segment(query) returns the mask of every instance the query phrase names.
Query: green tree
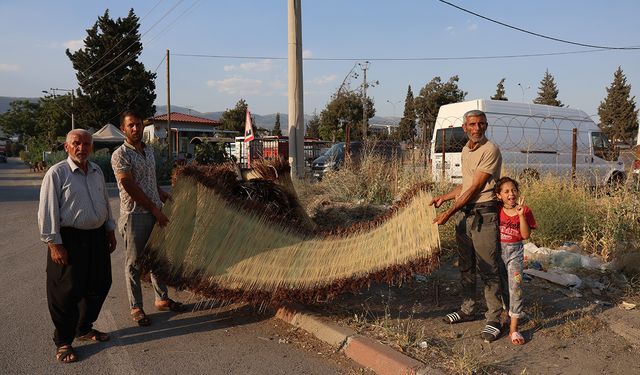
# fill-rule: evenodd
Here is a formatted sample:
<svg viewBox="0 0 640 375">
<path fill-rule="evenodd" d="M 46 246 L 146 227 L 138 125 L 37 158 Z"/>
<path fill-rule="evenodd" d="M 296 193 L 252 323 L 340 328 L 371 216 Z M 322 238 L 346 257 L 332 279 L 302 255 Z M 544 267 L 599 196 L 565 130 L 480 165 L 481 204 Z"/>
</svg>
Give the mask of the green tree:
<svg viewBox="0 0 640 375">
<path fill-rule="evenodd" d="M 467 93 L 459 89 L 458 85 L 459 77 L 456 75 L 449 78 L 448 82 L 442 82 L 441 78 L 436 76 L 421 89 L 418 97 L 414 100 L 415 106 L 415 110 L 422 128 L 423 136 L 423 142 L 425 144 L 431 140 L 438 112 L 442 105 L 459 102 L 463 101 Z"/>
<path fill-rule="evenodd" d="M 338 140 L 345 140 L 347 129 L 349 132 L 351 140 L 362 139 L 362 132 L 363 106 L 362 95 L 354 91 L 343 91 L 333 95 L 331 100 L 320 114 L 320 119 L 319 132 L 322 139 L 330 140 L 334 142 Z M 375 113 L 373 102 L 370 98 L 367 98 L 367 115 L 368 119 L 374 117 Z"/>
<path fill-rule="evenodd" d="M 66 53 L 73 65 L 80 88 L 77 93 L 76 110 L 78 122 L 82 127 L 93 127 L 98 128 L 109 122 L 113 122 L 123 110 L 130 109 L 137 110 L 144 119 L 155 114 L 154 102 L 156 98 L 154 81 L 156 74 L 146 70 L 143 64 L 137 60 L 144 49 L 141 41 L 139 19 L 131 8 L 127 17 L 111 20 L 108 9 L 87 32 L 87 36 L 84 40 L 84 48 L 72 53 L 67 48 Z"/>
<path fill-rule="evenodd" d="M 37 136 L 39 133 L 39 120 L 40 102 L 31 102 L 27 100 L 15 100 L 10 103 L 10 107 L 8 111 L 0 115 L 0 125 L 5 133 L 15 135 L 17 135 L 20 143 L 29 138 Z"/>
<path fill-rule="evenodd" d="M 45 138 L 48 143 L 53 145 L 58 137 L 64 137 L 71 129 L 71 115 L 72 111 L 71 100 L 71 94 L 59 96 L 48 95 L 40 99 L 40 105 L 38 113 L 38 125 L 40 132 L 39 136 Z"/>
<path fill-rule="evenodd" d="M 502 78 L 498 84 L 497 85 L 496 91 L 495 95 L 490 98 L 493 100 L 508 101 L 508 99 L 505 95 L 505 91 L 504 84 L 506 78 Z"/>
<path fill-rule="evenodd" d="M 320 125 L 320 119 L 318 115 L 314 114 L 312 118 L 309 120 L 307 124 L 306 135 L 307 138 L 311 138 L 320 139 L 319 127 Z"/>
<path fill-rule="evenodd" d="M 244 135 L 246 116 L 248 105 L 244 99 L 240 99 L 236 104 L 235 108 L 225 110 L 222 115 L 220 119 L 223 129 L 228 130 L 233 130 L 237 131 L 242 135 Z M 252 115 L 251 119 L 255 135 L 256 124 L 255 119 Z"/>
<path fill-rule="evenodd" d="M 272 135 L 277 136 L 281 136 L 282 134 L 281 130 L 280 117 L 280 113 L 276 113 L 275 122 L 272 132 Z"/>
<path fill-rule="evenodd" d="M 634 139 L 638 130 L 638 110 L 636 109 L 635 96 L 631 97 L 631 85 L 627 83 L 626 78 L 620 66 L 614 74 L 614 78 L 611 86 L 606 89 L 607 93 L 606 97 L 600 104 L 598 110 L 598 114 L 600 118 L 600 127 L 610 139 L 617 140 L 622 140 L 630 144 L 634 144 Z"/>
<path fill-rule="evenodd" d="M 404 112 L 399 124 L 398 135 L 399 139 L 403 141 L 413 141 L 416 134 L 416 127 L 417 117 L 415 109 L 414 100 L 414 96 L 410 85 L 409 84 L 405 100 Z"/>
<path fill-rule="evenodd" d="M 565 106 L 557 98 L 559 92 L 555 83 L 554 77 L 549 73 L 548 69 L 547 69 L 543 78 L 540 83 L 538 94 L 538 97 L 534 99 L 533 103 L 537 104 L 541 104 L 561 107 Z"/>
</svg>

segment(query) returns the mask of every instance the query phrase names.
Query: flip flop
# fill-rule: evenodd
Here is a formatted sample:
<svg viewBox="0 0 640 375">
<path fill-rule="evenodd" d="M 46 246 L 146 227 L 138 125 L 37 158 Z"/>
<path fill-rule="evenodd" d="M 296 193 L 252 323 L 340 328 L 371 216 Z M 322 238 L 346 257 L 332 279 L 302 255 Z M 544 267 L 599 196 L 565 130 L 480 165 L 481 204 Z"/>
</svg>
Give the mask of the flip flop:
<svg viewBox="0 0 640 375">
<path fill-rule="evenodd" d="M 135 312 L 131 313 L 133 321 L 137 323 L 140 326 L 148 326 L 151 324 L 151 320 L 150 320 L 142 309 L 140 309 Z"/>
<path fill-rule="evenodd" d="M 68 345 L 63 345 L 57 348 L 55 357 L 58 362 L 65 363 L 70 363 L 78 361 L 78 358 L 75 351 L 71 345 L 67 344 Z"/>
<path fill-rule="evenodd" d="M 86 334 L 76 337 L 77 340 L 82 341 L 86 341 L 103 342 L 107 341 L 111 338 L 110 337 L 108 333 L 101 332 L 97 330 L 93 329 Z"/>
<path fill-rule="evenodd" d="M 485 342 L 490 343 L 494 341 L 500 336 L 501 332 L 500 327 L 501 329 L 501 327 L 500 323 L 496 322 L 487 322 L 487 323 L 484 328 L 481 332 L 481 336 Z"/>
<path fill-rule="evenodd" d="M 510 334 L 510 337 L 512 344 L 517 345 L 522 345 L 525 343 L 525 339 L 524 338 L 519 332 L 515 331 Z"/>
<path fill-rule="evenodd" d="M 473 315 L 468 315 L 462 312 L 457 311 L 446 315 L 443 319 L 444 323 L 454 324 L 458 323 L 471 321 L 475 320 L 475 316 Z"/>
<path fill-rule="evenodd" d="M 186 310 L 186 306 L 183 304 L 179 302 L 177 302 L 171 299 L 166 300 L 167 304 L 165 305 L 160 305 L 156 304 L 155 306 L 157 311 L 166 311 L 179 312 L 183 312 Z"/>
</svg>

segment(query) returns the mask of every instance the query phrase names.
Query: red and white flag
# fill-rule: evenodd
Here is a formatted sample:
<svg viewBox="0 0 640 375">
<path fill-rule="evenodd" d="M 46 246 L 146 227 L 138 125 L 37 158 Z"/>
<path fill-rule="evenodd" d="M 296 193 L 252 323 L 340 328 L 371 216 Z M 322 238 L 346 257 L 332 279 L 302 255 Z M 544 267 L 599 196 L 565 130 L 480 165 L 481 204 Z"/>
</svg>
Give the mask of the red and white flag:
<svg viewBox="0 0 640 375">
<path fill-rule="evenodd" d="M 247 107 L 246 114 L 245 127 L 244 142 L 249 142 L 253 140 L 254 140 L 254 135 L 252 127 L 250 112 L 248 108 Z"/>
</svg>

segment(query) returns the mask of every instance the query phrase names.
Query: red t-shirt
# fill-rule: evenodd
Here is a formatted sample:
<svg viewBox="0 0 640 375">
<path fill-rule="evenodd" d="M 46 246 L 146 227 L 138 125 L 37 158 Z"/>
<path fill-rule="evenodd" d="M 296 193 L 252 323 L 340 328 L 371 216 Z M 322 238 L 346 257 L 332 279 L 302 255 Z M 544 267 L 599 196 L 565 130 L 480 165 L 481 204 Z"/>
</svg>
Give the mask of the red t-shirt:
<svg viewBox="0 0 640 375">
<path fill-rule="evenodd" d="M 500 211 L 500 223 L 499 227 L 500 233 L 500 241 L 503 243 L 512 243 L 519 242 L 523 240 L 520 230 L 520 220 L 519 215 L 511 216 L 507 215 L 503 208 Z M 528 206 L 524 206 L 524 213 L 525 219 L 531 229 L 536 229 L 536 224 L 535 219 L 532 212 Z"/>
</svg>

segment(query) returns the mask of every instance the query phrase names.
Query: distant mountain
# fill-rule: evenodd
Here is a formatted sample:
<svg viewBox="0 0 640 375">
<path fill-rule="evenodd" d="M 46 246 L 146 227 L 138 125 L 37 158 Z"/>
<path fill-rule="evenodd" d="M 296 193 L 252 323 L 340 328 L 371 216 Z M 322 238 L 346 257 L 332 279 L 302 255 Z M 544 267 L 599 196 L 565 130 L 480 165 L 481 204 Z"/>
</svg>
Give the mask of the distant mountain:
<svg viewBox="0 0 640 375">
<path fill-rule="evenodd" d="M 215 120 L 219 120 L 223 113 L 223 111 L 213 112 L 206 112 L 204 113 L 183 107 L 171 105 L 172 112 L 184 113 Z M 252 112 L 252 116 L 255 120 L 254 126 L 256 126 L 267 129 L 272 129 L 275 123 L 276 113 L 264 115 L 260 115 Z M 400 119 L 396 117 L 386 117 L 374 116 L 369 122 L 370 124 L 397 125 Z M 284 128 L 288 122 L 288 115 L 285 113 L 280 113 L 280 117 L 281 127 Z M 158 115 L 166 113 L 166 105 L 156 105 L 156 115 Z M 305 124 L 314 116 L 305 114 L 304 117 Z"/>
<path fill-rule="evenodd" d="M 36 102 L 41 98 L 11 97 L 0 96 L 0 113 L 4 113 L 10 109 L 10 103 L 17 100 L 28 100 L 31 102 Z"/>
<path fill-rule="evenodd" d="M 184 107 L 178 106 L 171 106 L 172 111 L 217 120 L 222 116 L 223 111 L 211 112 L 201 112 Z M 268 129 L 272 129 L 275 123 L 275 113 L 263 115 L 252 113 L 256 123 L 255 126 L 257 126 Z M 17 100 L 28 100 L 32 102 L 36 102 L 41 98 L 32 98 L 10 97 L 0 96 L 0 113 L 4 113 L 10 109 L 10 102 Z M 400 119 L 396 117 L 386 117 L 374 116 L 369 122 L 372 124 L 397 125 Z M 288 123 L 288 115 L 285 113 L 281 113 L 280 116 L 281 125 L 284 129 Z M 166 113 L 166 105 L 156 105 L 156 115 L 158 115 Z M 304 115 L 305 125 L 312 117 L 312 115 Z"/>
</svg>

